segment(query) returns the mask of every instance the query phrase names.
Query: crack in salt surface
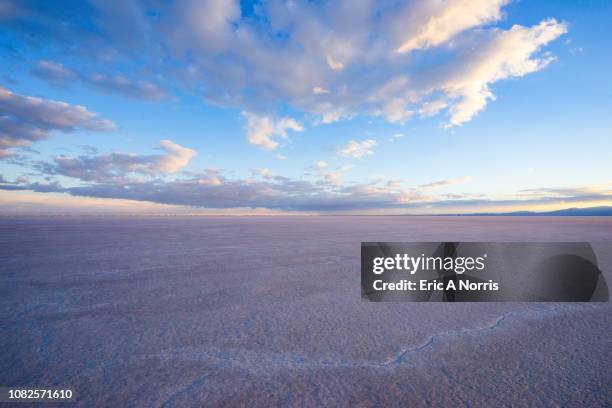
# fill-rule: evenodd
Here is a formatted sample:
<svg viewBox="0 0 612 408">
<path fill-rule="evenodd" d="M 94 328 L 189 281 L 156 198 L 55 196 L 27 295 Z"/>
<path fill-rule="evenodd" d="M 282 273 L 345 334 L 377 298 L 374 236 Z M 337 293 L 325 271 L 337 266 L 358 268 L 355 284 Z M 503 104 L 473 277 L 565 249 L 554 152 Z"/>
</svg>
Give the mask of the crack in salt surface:
<svg viewBox="0 0 612 408">
<path fill-rule="evenodd" d="M 529 317 L 538 317 L 561 310 L 569 310 L 561 304 L 552 307 L 540 308 L 526 307 L 505 313 L 497 318 L 489 325 L 443 332 L 431 336 L 419 346 L 403 349 L 392 358 L 382 362 L 373 361 L 351 362 L 343 361 L 315 360 L 302 357 L 292 356 L 284 359 L 282 354 L 274 354 L 261 357 L 261 353 L 252 353 L 260 359 L 259 363 L 266 363 L 263 369 L 268 370 L 272 366 L 277 365 L 293 368 L 321 368 L 332 367 L 336 368 L 349 367 L 365 367 L 386 369 L 396 367 L 406 362 L 409 356 L 426 351 L 432 347 L 435 343 L 447 338 L 457 337 L 466 334 L 494 331 L 502 326 L 504 322 L 513 316 L 525 315 Z M 214 359 L 246 366 L 253 370 L 253 364 L 259 361 L 252 361 L 249 356 L 242 353 L 238 355 L 232 355 L 226 351 L 219 354 L 196 352 L 188 352 L 188 359 L 192 360 L 201 357 L 205 359 Z M 163 407 L 173 406 L 178 397 L 204 385 L 208 375 L 194 379 L 188 384 L 174 392 L 162 402 Z M 444 369 L 443 374 L 452 381 L 460 385 L 473 388 L 460 382 Z M 595 307 L 592 305 L 572 305 L 571 310 L 583 310 Z M 162 353 L 165 358 L 172 357 L 176 358 L 178 353 L 174 352 Z M 495 396 L 483 394 L 480 390 L 475 390 L 489 399 L 497 400 Z"/>
<path fill-rule="evenodd" d="M 569 310 L 561 304 L 553 307 L 539 308 L 527 307 L 505 313 L 497 318 L 490 324 L 483 326 L 447 331 L 432 335 L 419 345 L 402 349 L 390 358 L 383 361 L 366 361 L 327 358 L 321 359 L 311 358 L 291 353 L 275 353 L 256 351 L 251 352 L 243 350 L 204 350 L 184 349 L 168 351 L 155 355 L 166 359 L 175 358 L 189 360 L 216 360 L 223 363 L 241 366 L 253 371 L 266 370 L 274 367 L 298 369 L 311 369 L 332 367 L 337 368 L 355 367 L 386 368 L 396 367 L 408 361 L 410 356 L 427 351 L 437 343 L 442 341 L 469 334 L 490 332 L 500 328 L 505 321 L 514 316 L 523 315 L 529 317 L 537 317 L 560 310 Z M 591 305 L 581 305 L 579 309 L 583 310 Z M 571 310 L 577 310 L 577 305 L 573 305 Z"/>
<path fill-rule="evenodd" d="M 497 318 L 494 323 L 486 326 L 471 328 L 466 328 L 458 330 L 445 332 L 430 336 L 424 343 L 416 347 L 403 349 L 393 358 L 384 362 L 377 364 L 382 367 L 386 367 L 396 365 L 403 363 L 406 357 L 411 354 L 420 352 L 432 346 L 436 340 L 442 337 L 449 337 L 457 335 L 465 334 L 497 329 L 506 319 L 513 315 L 521 314 L 520 312 L 530 308 L 525 308 L 525 309 L 510 311 Z M 560 306 L 546 309 L 545 312 L 551 312 L 560 308 Z"/>
</svg>

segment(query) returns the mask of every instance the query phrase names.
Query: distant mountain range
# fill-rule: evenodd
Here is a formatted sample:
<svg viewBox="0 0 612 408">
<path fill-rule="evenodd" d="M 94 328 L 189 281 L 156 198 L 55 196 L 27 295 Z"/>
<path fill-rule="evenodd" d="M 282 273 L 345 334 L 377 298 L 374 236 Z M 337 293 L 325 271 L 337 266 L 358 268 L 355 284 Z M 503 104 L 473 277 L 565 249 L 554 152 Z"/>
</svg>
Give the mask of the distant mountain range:
<svg viewBox="0 0 612 408">
<path fill-rule="evenodd" d="M 606 206 L 600 206 L 602 207 L 578 208 L 570 208 L 545 212 L 523 211 L 500 213 L 480 213 L 458 214 L 455 215 L 470 216 L 612 216 L 612 207 Z"/>
</svg>

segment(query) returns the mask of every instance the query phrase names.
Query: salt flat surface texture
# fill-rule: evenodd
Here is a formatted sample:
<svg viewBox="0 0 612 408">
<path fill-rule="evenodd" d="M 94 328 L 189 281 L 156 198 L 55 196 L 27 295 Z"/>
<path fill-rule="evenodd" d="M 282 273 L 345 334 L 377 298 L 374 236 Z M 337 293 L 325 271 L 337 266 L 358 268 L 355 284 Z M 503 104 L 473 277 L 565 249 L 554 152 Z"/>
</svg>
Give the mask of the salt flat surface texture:
<svg viewBox="0 0 612 408">
<path fill-rule="evenodd" d="M 612 405 L 612 309 L 610 304 L 562 304 L 490 303 L 468 304 L 399 303 L 376 304 L 360 300 L 360 241 L 606 241 L 608 249 L 612 240 L 612 218 L 460 217 L 212 217 L 198 218 L 0 218 L 0 386 L 72 386 L 78 394 L 77 406 L 313 406 L 317 405 L 390 406 L 462 405 L 481 406 L 606 406 Z M 600 266 L 609 273 L 612 265 L 612 251 L 598 253 Z"/>
</svg>

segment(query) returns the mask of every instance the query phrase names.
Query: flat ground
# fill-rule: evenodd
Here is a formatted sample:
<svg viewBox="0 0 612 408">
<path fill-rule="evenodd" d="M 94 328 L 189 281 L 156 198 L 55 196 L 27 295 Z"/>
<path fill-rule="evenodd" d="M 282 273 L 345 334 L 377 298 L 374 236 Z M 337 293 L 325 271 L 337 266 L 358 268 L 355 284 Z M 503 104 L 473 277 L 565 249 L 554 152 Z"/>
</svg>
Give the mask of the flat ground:
<svg viewBox="0 0 612 408">
<path fill-rule="evenodd" d="M 0 386 L 64 386 L 76 389 L 78 406 L 313 406 L 317 405 L 368 406 L 612 406 L 612 308 L 610 304 L 494 303 L 458 304 L 426 303 L 370 303 L 360 299 L 360 241 L 593 241 L 609 285 L 612 266 L 612 218 L 464 217 L 215 217 L 203 218 L 0 218 Z"/>
</svg>

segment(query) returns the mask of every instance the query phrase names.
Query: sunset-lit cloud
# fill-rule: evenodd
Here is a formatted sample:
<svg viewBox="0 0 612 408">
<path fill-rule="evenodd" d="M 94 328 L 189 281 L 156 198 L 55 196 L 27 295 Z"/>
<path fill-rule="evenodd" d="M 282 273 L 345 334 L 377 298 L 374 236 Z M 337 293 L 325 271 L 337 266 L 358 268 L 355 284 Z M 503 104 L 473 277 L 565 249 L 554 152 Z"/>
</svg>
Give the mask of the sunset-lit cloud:
<svg viewBox="0 0 612 408">
<path fill-rule="evenodd" d="M 100 155 L 72 157 L 64 155 L 56 156 L 52 163 L 39 163 L 38 168 L 47 174 L 71 177 L 85 181 L 105 182 L 110 181 L 121 182 L 134 173 L 151 176 L 176 172 L 188 164 L 191 159 L 198 153 L 194 150 L 181 146 L 169 140 L 162 140 L 159 145 L 164 154 L 142 155 L 123 153 L 113 153 Z"/>
</svg>

